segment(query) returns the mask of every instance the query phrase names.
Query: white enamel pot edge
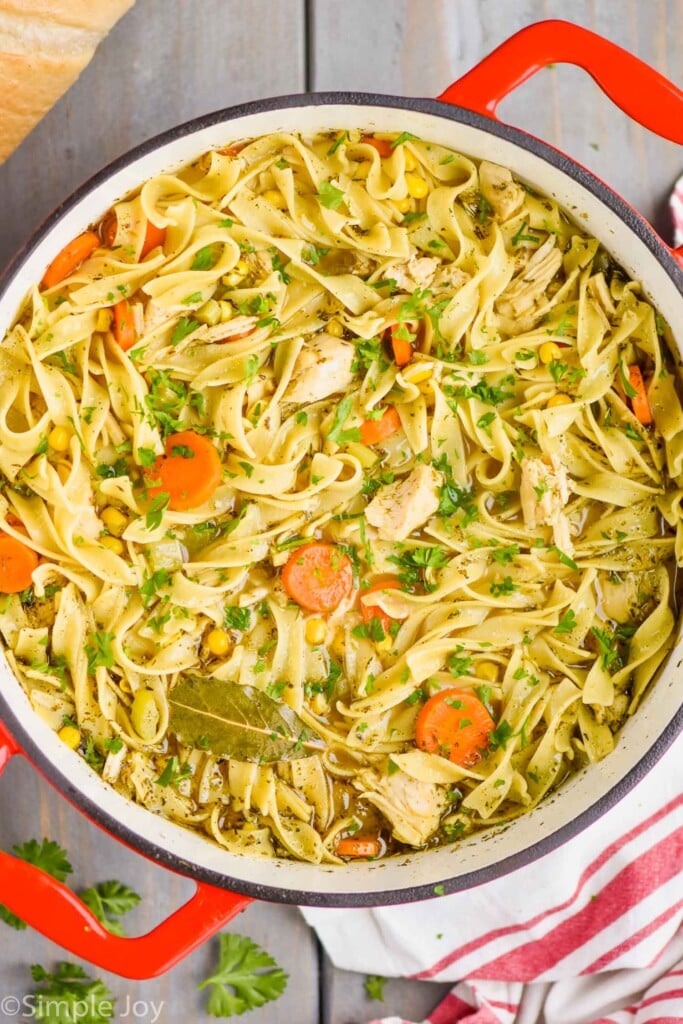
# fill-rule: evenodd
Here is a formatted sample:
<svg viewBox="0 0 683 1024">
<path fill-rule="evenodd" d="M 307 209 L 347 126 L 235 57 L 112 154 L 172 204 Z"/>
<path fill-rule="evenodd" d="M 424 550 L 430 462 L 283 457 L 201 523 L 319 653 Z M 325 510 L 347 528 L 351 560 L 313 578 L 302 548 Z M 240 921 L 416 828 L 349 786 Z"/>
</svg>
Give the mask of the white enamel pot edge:
<svg viewBox="0 0 683 1024">
<path fill-rule="evenodd" d="M 108 786 L 37 717 L 3 657 L 0 666 L 0 716 L 31 759 L 63 794 L 111 833 L 154 860 L 203 881 L 263 899 L 312 905 L 345 906 L 380 905 L 426 898 L 441 884 L 447 892 L 472 887 L 529 863 L 570 839 L 626 795 L 657 761 L 683 728 L 683 681 L 675 670 L 681 657 L 680 631 L 675 649 L 637 715 L 623 729 L 617 749 L 606 760 L 576 775 L 540 806 L 504 828 L 475 836 L 456 845 L 344 868 L 237 857 L 184 828 L 136 806 Z M 149 142 L 114 163 L 81 188 L 50 217 L 15 260 L 0 284 L 0 337 L 11 324 L 26 292 L 65 243 L 98 219 L 112 203 L 154 175 L 180 167 L 203 152 L 237 139 L 282 130 L 313 132 L 330 128 L 359 127 L 367 130 L 406 131 L 473 156 L 501 163 L 565 207 L 587 231 L 599 238 L 630 275 L 637 279 L 675 330 L 678 349 L 683 351 L 683 273 L 650 227 L 599 180 L 561 154 L 529 136 L 465 110 L 434 101 L 351 94 L 284 97 L 238 107 L 192 122 Z"/>
</svg>

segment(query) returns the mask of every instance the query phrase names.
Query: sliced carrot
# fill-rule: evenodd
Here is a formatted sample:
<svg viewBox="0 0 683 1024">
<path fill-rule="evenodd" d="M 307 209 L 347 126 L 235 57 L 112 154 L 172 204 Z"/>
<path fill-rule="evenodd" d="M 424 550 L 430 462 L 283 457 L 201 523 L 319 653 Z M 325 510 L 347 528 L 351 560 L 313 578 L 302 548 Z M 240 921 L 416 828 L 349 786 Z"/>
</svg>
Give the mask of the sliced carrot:
<svg viewBox="0 0 683 1024">
<path fill-rule="evenodd" d="M 158 227 L 148 220 L 147 223 L 145 237 L 139 258 L 142 259 L 153 249 L 159 246 L 163 246 L 166 238 L 166 229 Z M 104 244 L 111 248 L 115 246 L 118 224 L 116 212 L 112 210 L 106 216 L 101 225 L 101 233 Z"/>
<path fill-rule="evenodd" d="M 216 343 L 222 344 L 232 342 L 246 338 L 253 334 L 256 328 L 253 328 L 248 331 L 233 334 L 221 339 Z"/>
<path fill-rule="evenodd" d="M 140 255 L 140 259 L 143 259 L 152 249 L 165 244 L 166 232 L 166 228 L 160 228 L 148 220 L 144 242 Z"/>
<path fill-rule="evenodd" d="M 153 498 L 160 494 L 170 495 L 169 506 L 174 511 L 183 511 L 195 508 L 209 500 L 220 483 L 222 476 L 221 460 L 216 448 L 208 438 L 191 430 L 186 430 L 168 436 L 165 442 L 165 454 L 157 457 L 154 463 L 146 472 L 153 485 L 148 488 L 148 496 Z"/>
<path fill-rule="evenodd" d="M 80 264 L 89 257 L 96 248 L 100 246 L 100 240 L 97 234 L 91 231 L 86 231 L 67 244 L 49 265 L 43 277 L 42 283 L 45 288 L 51 288 L 57 285 L 75 271 Z"/>
<path fill-rule="evenodd" d="M 647 392 L 640 367 L 636 364 L 629 365 L 629 383 L 636 393 L 631 399 L 631 405 L 634 414 L 642 425 L 647 426 L 653 424 L 653 418 L 647 395 Z"/>
<path fill-rule="evenodd" d="M 118 227 L 118 220 L 115 210 L 110 210 L 101 223 L 100 230 L 102 240 L 107 247 L 112 248 L 115 246 Z"/>
<path fill-rule="evenodd" d="M 37 568 L 39 560 L 36 552 L 16 539 L 5 534 L 0 534 L 0 592 L 7 594 L 21 592 L 31 585 L 33 571 Z"/>
<path fill-rule="evenodd" d="M 246 143 L 242 143 L 225 147 L 219 150 L 219 153 L 232 157 L 236 157 L 241 151 L 245 147 Z"/>
<path fill-rule="evenodd" d="M 378 618 L 386 635 L 389 632 L 391 624 L 394 620 L 382 609 L 377 605 L 371 605 L 361 601 L 360 606 L 361 614 L 364 622 L 368 623 L 374 618 Z M 399 580 L 395 577 L 386 577 L 383 579 L 378 580 L 362 591 L 362 596 L 372 593 L 384 591 L 390 589 L 402 589 Z"/>
<path fill-rule="evenodd" d="M 337 841 L 336 846 L 336 852 L 340 857 L 357 858 L 373 858 L 379 855 L 381 851 L 381 845 L 378 839 L 367 837 L 345 837 Z"/>
<path fill-rule="evenodd" d="M 425 752 L 441 754 L 462 767 L 471 767 L 479 760 L 488 746 L 489 736 L 495 727 L 495 723 L 483 703 L 469 691 L 456 689 L 445 689 L 430 698 L 419 713 L 416 723 L 416 745 Z"/>
<path fill-rule="evenodd" d="M 369 445 L 375 444 L 391 436 L 401 428 L 401 421 L 398 413 L 394 406 L 390 406 L 384 412 L 381 418 L 377 419 L 369 419 L 363 422 L 360 428 L 361 438 L 364 444 Z"/>
<path fill-rule="evenodd" d="M 116 303 L 113 308 L 114 322 L 114 335 L 119 347 L 125 351 L 130 349 L 136 344 L 137 338 L 132 307 L 125 298 Z"/>
<path fill-rule="evenodd" d="M 360 139 L 361 143 L 371 145 L 377 151 L 381 158 L 386 158 L 391 156 L 393 151 L 390 140 L 380 139 L 370 135 L 365 135 Z"/>
<path fill-rule="evenodd" d="M 334 610 L 351 592 L 353 587 L 353 569 L 350 559 L 336 545 L 316 541 L 298 548 L 289 558 L 283 569 L 282 580 L 284 588 L 288 595 L 302 607 L 310 611 L 327 612 Z"/>
<path fill-rule="evenodd" d="M 397 324 L 391 327 L 391 342 L 394 359 L 397 366 L 401 367 L 406 365 L 411 361 L 413 352 L 412 344 L 407 340 L 396 335 L 400 325 Z"/>
</svg>

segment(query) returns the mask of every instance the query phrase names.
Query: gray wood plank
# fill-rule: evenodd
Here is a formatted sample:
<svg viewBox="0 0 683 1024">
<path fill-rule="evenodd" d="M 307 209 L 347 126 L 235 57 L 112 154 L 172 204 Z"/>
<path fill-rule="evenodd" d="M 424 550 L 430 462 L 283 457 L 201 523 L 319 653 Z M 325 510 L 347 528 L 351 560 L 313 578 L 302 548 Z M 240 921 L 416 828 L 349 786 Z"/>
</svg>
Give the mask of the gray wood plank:
<svg viewBox="0 0 683 1024">
<path fill-rule="evenodd" d="M 302 90 L 305 85 L 303 0 L 252 0 L 246 5 L 235 0 L 207 0 L 169 4 L 164 0 L 139 0 L 135 8 L 115 27 L 77 83 L 1 168 L 0 268 L 9 260 L 39 221 L 65 196 L 100 167 L 144 139 L 196 115 L 258 97 Z M 26 763 L 13 763 L 0 783 L 0 845 L 4 850 L 33 836 L 54 838 L 67 848 L 74 868 L 74 885 L 80 888 L 113 877 L 132 885 L 143 897 L 140 907 L 130 915 L 130 933 L 143 933 L 190 895 L 192 884 L 150 864 L 96 829 L 71 808 Z M 290 974 L 289 988 L 279 1001 L 249 1015 L 254 1024 L 318 1024 L 317 943 L 295 908 L 254 904 L 228 929 L 246 934 L 265 947 Z M 160 1021 L 167 1024 L 203 1019 L 206 996 L 195 991 L 196 984 L 207 975 L 216 957 L 216 944 L 211 942 L 163 978 L 148 982 L 130 982 L 85 966 L 92 974 L 101 976 L 118 998 L 117 1014 L 121 1015 L 139 999 L 137 1019 L 129 1008 L 128 1020 L 154 1021 L 153 1004 L 164 1003 Z M 0 922 L 0 993 L 21 999 L 30 988 L 29 964 L 52 964 L 66 956 L 63 950 L 31 931 L 14 932 Z M 274 39 L 286 59 L 273 61 Z"/>
<path fill-rule="evenodd" d="M 29 839 L 47 837 L 57 841 L 67 850 L 74 872 L 69 881 L 76 892 L 106 879 L 117 879 L 133 887 L 142 897 L 139 907 L 126 916 L 125 927 L 130 935 L 145 933 L 187 899 L 195 888 L 191 882 L 154 865 L 107 836 L 57 795 L 50 785 L 27 763 L 18 758 L 9 766 L 0 786 L 0 847 L 8 849 Z M 251 1013 L 248 1020 L 254 1024 L 315 1024 L 319 1020 L 316 939 L 295 908 L 255 903 L 224 930 L 247 935 L 270 952 L 291 977 L 287 989 L 277 1001 Z M 211 973 L 217 961 L 217 942 L 212 940 L 163 977 L 145 982 L 128 981 L 80 962 L 93 977 L 101 977 L 117 999 L 117 1016 L 125 1017 L 125 1009 L 138 1001 L 140 1024 L 153 1024 L 156 1007 L 162 1003 L 161 1024 L 185 1024 L 189 1020 L 203 1019 L 207 994 L 196 992 L 196 985 Z M 0 995 L 22 999 L 33 989 L 28 968 L 36 962 L 48 967 L 63 959 L 74 959 L 33 930 L 13 931 L 0 922 Z"/>
<path fill-rule="evenodd" d="M 324 957 L 322 965 L 323 1005 L 322 1024 L 361 1024 L 372 1019 L 395 1016 L 412 1021 L 421 1021 L 428 1016 L 451 989 L 451 985 L 428 982 L 419 982 L 406 979 L 387 979 L 382 988 L 383 1000 L 370 998 L 365 987 L 367 975 L 335 969 L 328 957 Z"/>
<path fill-rule="evenodd" d="M 679 0 L 661 0 L 657 3 L 619 0 L 596 4 L 593 0 L 525 0 L 524 4 L 495 0 L 387 0 L 369 5 L 363 0 L 348 0 L 342 6 L 334 0 L 314 0 L 312 31 L 312 87 L 319 90 L 348 89 L 404 95 L 436 96 L 501 42 L 527 24 L 545 18 L 566 18 L 603 34 L 682 84 L 680 41 L 683 36 L 683 3 Z M 673 182 L 683 169 L 683 154 L 679 148 L 629 121 L 579 68 L 563 65 L 540 72 L 500 106 L 500 118 L 552 143 L 598 174 L 646 216 L 654 219 L 662 232 L 669 230 L 665 202 Z"/>
<path fill-rule="evenodd" d="M 44 217 L 66 196 L 102 166 L 142 141 L 190 118 L 252 99 L 304 90 L 304 0 L 250 0 L 246 5 L 238 0 L 208 0 L 174 3 L 163 0 L 139 0 L 133 9 L 115 26 L 75 85 L 58 103 L 0 169 L 0 195 L 2 199 L 0 242 L 0 269 Z M 273 59 L 276 46 L 285 59 Z"/>
<path fill-rule="evenodd" d="M 567 18 L 610 38 L 681 84 L 682 67 L 680 41 L 683 36 L 683 3 L 679 0 L 659 0 L 658 4 L 624 0 L 596 3 L 592 0 L 526 0 L 523 4 L 500 0 L 384 0 L 370 4 L 362 0 L 311 0 L 311 88 L 318 90 L 355 90 L 413 96 L 436 96 L 505 39 L 524 26 L 544 18 Z M 683 151 L 628 120 L 581 69 L 565 65 L 543 70 L 501 104 L 499 118 L 552 143 L 596 173 L 653 222 L 665 237 L 670 229 L 666 203 L 673 181 L 683 170 Z M 448 987 L 396 979 L 386 982 L 384 1004 L 368 1001 L 362 975 L 339 971 L 326 960 L 323 967 L 324 995 L 324 1024 L 350 1024 L 393 1013 L 418 1022 L 436 1005 Z"/>
</svg>

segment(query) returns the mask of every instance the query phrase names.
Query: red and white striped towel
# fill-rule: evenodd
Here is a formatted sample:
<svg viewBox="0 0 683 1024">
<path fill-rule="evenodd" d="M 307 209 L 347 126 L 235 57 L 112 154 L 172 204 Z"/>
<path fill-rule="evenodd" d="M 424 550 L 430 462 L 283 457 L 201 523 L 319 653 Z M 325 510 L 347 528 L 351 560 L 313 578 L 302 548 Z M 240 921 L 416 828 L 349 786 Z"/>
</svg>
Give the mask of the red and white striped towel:
<svg viewBox="0 0 683 1024">
<path fill-rule="evenodd" d="M 683 1021 L 683 800 L 681 791 L 682 737 L 630 794 L 593 825 L 554 852 L 513 873 L 475 889 L 418 904 L 363 910 L 302 909 L 305 917 L 315 929 L 337 967 L 368 973 L 439 981 L 462 980 L 429 1019 L 429 1024 L 666 1024 Z M 404 1024 L 398 1017 L 384 1024 Z"/>
<path fill-rule="evenodd" d="M 427 1024 L 682 1024 L 683 1012 L 683 742 L 682 736 L 638 786 L 595 824 L 551 854 L 503 878 L 473 890 L 424 903 L 369 910 L 327 910 L 303 908 L 304 917 L 315 929 L 336 966 L 365 973 L 439 981 L 461 980 L 428 1019 Z M 679 178 L 670 201 L 675 246 L 683 246 L 683 177 Z M 395 1016 L 373 1024 L 410 1024 Z"/>
<path fill-rule="evenodd" d="M 678 247 L 683 246 L 683 176 L 681 176 L 676 183 L 673 193 L 670 200 L 670 208 L 673 222 L 674 238 L 673 246 Z"/>
</svg>

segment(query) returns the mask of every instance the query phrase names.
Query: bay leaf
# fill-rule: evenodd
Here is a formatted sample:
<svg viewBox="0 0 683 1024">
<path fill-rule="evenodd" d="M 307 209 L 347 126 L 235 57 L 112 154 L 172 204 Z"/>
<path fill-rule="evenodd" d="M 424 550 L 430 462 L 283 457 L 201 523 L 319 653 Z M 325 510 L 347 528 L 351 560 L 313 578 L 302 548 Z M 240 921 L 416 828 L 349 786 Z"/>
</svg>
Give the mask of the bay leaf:
<svg viewBox="0 0 683 1024">
<path fill-rule="evenodd" d="M 217 756 L 263 764 L 311 756 L 311 750 L 322 750 L 320 739 L 291 708 L 274 700 L 262 691 L 250 686 L 242 686 L 237 683 L 192 675 L 184 677 L 169 694 L 170 715 L 169 730 L 185 745 L 208 751 Z"/>
</svg>

